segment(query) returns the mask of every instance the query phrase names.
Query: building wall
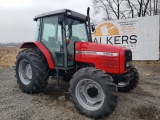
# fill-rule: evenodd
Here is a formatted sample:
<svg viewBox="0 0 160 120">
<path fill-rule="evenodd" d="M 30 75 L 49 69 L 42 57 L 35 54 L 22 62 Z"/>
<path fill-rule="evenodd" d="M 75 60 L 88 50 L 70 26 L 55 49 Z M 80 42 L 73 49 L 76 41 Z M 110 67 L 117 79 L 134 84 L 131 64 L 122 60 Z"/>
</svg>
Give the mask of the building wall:
<svg viewBox="0 0 160 120">
<path fill-rule="evenodd" d="M 102 23 L 99 23 L 96 27 L 96 29 L 93 35 L 93 40 L 96 42 L 108 44 L 111 44 L 128 48 L 132 50 L 133 56 L 133 60 L 158 60 L 159 58 L 159 25 L 160 27 L 159 19 L 159 15 L 155 16 L 152 16 L 135 18 L 118 20 L 107 21 Z"/>
</svg>

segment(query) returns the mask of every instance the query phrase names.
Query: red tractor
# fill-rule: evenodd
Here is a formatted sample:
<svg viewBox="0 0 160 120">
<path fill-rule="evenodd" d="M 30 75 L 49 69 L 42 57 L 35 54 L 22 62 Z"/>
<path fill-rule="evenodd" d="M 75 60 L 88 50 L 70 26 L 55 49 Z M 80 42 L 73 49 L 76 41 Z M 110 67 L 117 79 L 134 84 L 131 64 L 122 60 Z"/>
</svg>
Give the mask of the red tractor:
<svg viewBox="0 0 160 120">
<path fill-rule="evenodd" d="M 130 49 L 105 44 L 101 44 L 92 42 L 91 33 L 91 29 L 94 30 L 94 27 L 90 25 L 89 7 L 87 11 L 87 16 L 81 14 L 70 10 L 66 9 L 55 11 L 50 12 L 38 15 L 34 19 L 37 23 L 36 36 L 34 42 L 27 42 L 22 44 L 21 48 L 25 49 L 18 54 L 16 61 L 16 76 L 19 87 L 23 92 L 30 94 L 36 93 L 42 91 L 47 84 L 50 75 L 51 77 L 58 79 L 63 79 L 66 81 L 70 81 L 69 93 L 72 101 L 81 114 L 85 114 L 87 117 L 94 118 L 103 118 L 107 116 L 113 112 L 116 106 L 117 102 L 117 91 L 124 92 L 128 92 L 132 90 L 137 86 L 139 79 L 139 75 L 136 69 L 132 64 L 132 53 Z"/>
</svg>

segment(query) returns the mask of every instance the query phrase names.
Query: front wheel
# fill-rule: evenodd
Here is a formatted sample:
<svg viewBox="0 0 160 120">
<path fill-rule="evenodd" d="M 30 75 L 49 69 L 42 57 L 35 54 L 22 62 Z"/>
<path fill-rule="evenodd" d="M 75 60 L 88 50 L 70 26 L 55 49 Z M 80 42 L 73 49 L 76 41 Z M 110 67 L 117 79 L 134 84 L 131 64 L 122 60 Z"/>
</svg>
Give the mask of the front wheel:
<svg viewBox="0 0 160 120">
<path fill-rule="evenodd" d="M 69 91 L 71 96 L 71 100 L 72 100 L 75 106 L 79 111 L 81 114 L 85 114 L 88 117 L 97 119 L 99 118 L 103 118 L 107 116 L 113 112 L 116 106 L 117 102 L 117 94 L 116 96 L 117 89 L 116 85 L 113 82 L 112 77 L 106 74 L 102 71 L 95 68 L 87 67 L 89 68 L 83 68 L 81 69 L 73 75 L 73 77 L 70 82 L 70 86 Z"/>
<path fill-rule="evenodd" d="M 118 91 L 121 92 L 129 92 L 135 88 L 136 88 L 137 85 L 139 81 L 139 74 L 136 68 L 133 66 L 129 72 L 133 73 L 134 77 L 133 75 L 133 79 L 132 79 L 128 82 L 122 82 L 118 83 Z"/>
</svg>

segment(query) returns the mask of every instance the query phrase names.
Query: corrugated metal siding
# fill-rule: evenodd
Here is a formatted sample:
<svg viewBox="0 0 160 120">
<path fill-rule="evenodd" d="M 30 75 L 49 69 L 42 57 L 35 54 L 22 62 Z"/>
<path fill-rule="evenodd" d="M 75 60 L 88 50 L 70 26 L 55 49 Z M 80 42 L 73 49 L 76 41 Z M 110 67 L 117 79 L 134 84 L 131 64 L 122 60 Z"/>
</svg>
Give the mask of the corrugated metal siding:
<svg viewBox="0 0 160 120">
<path fill-rule="evenodd" d="M 158 60 L 159 58 L 159 16 L 153 16 L 149 17 L 151 16 L 148 17 L 138 18 L 139 23 L 138 36 L 138 47 L 137 54 L 136 52 L 134 53 L 133 51 L 133 60 Z"/>
</svg>

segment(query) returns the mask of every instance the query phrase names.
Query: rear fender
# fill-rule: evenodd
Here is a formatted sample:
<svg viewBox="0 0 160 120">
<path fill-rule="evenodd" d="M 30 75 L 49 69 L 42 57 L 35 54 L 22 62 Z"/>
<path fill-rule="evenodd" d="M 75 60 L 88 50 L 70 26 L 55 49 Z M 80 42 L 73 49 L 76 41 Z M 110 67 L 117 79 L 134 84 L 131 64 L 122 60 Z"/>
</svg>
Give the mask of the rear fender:
<svg viewBox="0 0 160 120">
<path fill-rule="evenodd" d="M 48 63 L 50 69 L 54 69 L 55 67 L 52 57 L 50 53 L 46 47 L 40 42 L 26 42 L 22 44 L 20 48 L 32 48 L 37 47 L 41 50 L 45 57 Z"/>
</svg>

